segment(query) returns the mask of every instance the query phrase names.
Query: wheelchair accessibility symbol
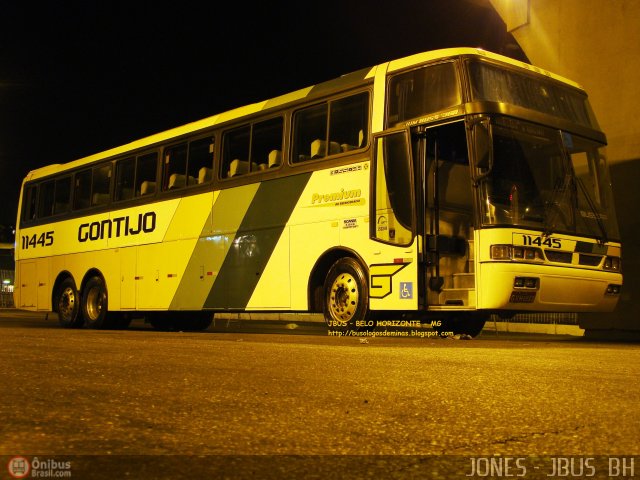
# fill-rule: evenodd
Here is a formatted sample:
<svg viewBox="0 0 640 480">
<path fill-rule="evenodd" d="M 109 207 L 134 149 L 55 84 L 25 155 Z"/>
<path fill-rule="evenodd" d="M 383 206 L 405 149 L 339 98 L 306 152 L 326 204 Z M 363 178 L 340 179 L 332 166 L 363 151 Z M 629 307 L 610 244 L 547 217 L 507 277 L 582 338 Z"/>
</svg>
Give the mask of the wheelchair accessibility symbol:
<svg viewBox="0 0 640 480">
<path fill-rule="evenodd" d="M 413 282 L 400 282 L 400 298 L 403 299 L 412 299 L 413 297 Z"/>
</svg>

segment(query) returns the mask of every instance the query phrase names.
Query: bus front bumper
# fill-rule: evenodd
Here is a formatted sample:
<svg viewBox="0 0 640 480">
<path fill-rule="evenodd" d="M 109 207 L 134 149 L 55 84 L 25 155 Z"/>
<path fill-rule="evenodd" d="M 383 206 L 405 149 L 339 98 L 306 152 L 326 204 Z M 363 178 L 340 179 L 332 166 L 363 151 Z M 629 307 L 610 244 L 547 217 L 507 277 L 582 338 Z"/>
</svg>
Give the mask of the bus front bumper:
<svg viewBox="0 0 640 480">
<path fill-rule="evenodd" d="M 608 312 L 613 311 L 619 299 L 622 285 L 622 274 L 596 270 L 556 267 L 550 270 L 549 265 L 539 265 L 515 263 L 488 262 L 481 264 L 478 279 L 478 308 L 496 310 L 529 311 L 562 312 Z"/>
</svg>

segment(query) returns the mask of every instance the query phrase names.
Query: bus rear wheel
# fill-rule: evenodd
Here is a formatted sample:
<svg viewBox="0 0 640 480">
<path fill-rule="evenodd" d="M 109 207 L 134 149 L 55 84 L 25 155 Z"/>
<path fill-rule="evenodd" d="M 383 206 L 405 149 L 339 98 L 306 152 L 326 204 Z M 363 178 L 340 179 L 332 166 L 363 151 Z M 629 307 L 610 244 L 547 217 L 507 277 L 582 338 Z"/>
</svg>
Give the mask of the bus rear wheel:
<svg viewBox="0 0 640 480">
<path fill-rule="evenodd" d="M 56 306 L 60 325 L 65 328 L 81 328 L 85 320 L 79 312 L 79 295 L 74 281 L 70 276 L 61 282 L 56 301 Z"/>
<path fill-rule="evenodd" d="M 109 322 L 107 321 L 108 305 L 108 298 L 106 286 L 102 278 L 95 276 L 88 280 L 83 290 L 82 301 L 82 314 L 84 318 L 86 327 L 94 329 L 109 328 Z"/>
<path fill-rule="evenodd" d="M 349 257 L 345 257 L 336 261 L 330 269 L 325 280 L 323 309 L 325 321 L 331 331 L 345 331 L 350 330 L 361 331 L 375 328 L 375 322 L 367 319 L 369 315 L 368 302 L 368 286 L 367 277 L 364 269 L 358 261 Z"/>
</svg>

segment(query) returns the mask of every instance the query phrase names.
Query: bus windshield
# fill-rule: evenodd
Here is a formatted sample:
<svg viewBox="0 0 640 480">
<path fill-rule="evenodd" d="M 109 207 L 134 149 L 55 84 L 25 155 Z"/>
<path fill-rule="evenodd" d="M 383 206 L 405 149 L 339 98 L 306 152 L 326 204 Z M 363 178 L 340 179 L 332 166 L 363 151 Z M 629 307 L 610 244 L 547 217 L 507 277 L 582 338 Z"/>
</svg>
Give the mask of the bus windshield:
<svg viewBox="0 0 640 480">
<path fill-rule="evenodd" d="M 518 225 L 539 229 L 546 233 L 562 233 L 588 236 L 604 241 L 618 239 L 619 237 L 607 167 L 602 150 L 604 145 L 572 134 L 522 121 L 499 117 L 493 120 L 490 146 L 493 160 L 480 177 L 482 218 L 485 225 Z"/>
</svg>

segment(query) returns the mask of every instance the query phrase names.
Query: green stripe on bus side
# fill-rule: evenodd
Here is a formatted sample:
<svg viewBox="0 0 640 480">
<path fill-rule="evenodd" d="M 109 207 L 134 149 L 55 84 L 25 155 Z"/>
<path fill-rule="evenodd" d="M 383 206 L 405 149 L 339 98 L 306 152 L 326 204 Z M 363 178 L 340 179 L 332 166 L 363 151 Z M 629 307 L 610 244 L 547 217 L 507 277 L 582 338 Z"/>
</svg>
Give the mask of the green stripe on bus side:
<svg viewBox="0 0 640 480">
<path fill-rule="evenodd" d="M 249 301 L 284 229 L 312 173 L 307 173 L 261 183 L 242 221 L 227 253 L 218 275 L 204 304 L 204 308 L 213 308 L 244 309 Z M 282 275 L 289 275 L 288 271 Z"/>
<path fill-rule="evenodd" d="M 221 268 L 232 240 L 248 210 L 260 184 L 251 184 L 244 186 L 220 191 L 214 201 L 209 217 L 206 221 L 173 299 L 169 308 L 175 310 L 198 310 L 203 306 L 210 292 L 212 284 Z"/>
</svg>

